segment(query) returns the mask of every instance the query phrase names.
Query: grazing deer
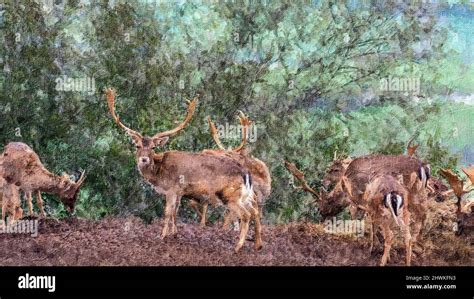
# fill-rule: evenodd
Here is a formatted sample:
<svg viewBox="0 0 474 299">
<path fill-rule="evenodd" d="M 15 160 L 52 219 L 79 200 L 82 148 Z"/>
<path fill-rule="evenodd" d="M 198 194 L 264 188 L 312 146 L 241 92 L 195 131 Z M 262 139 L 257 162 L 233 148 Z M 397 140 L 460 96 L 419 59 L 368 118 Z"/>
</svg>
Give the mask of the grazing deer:
<svg viewBox="0 0 474 299">
<path fill-rule="evenodd" d="M 468 201 L 464 200 L 464 195 L 474 191 L 474 166 L 471 166 L 467 168 L 462 168 L 462 171 L 466 174 L 469 179 L 468 185 L 466 186 L 464 185 L 465 181 L 456 174 L 451 170 L 445 169 L 440 170 L 441 174 L 447 179 L 457 199 L 456 205 L 457 205 L 456 215 L 458 220 L 457 219 L 458 228 L 456 234 L 459 235 L 465 234 L 468 235 L 474 233 L 474 200 Z"/>
<path fill-rule="evenodd" d="M 322 216 L 326 218 L 338 214 L 348 206 L 353 219 L 355 219 L 358 211 L 364 212 L 363 206 L 364 202 L 363 196 L 367 186 L 375 176 L 384 174 L 396 177 L 402 175 L 405 181 L 409 181 L 410 177 L 413 172 L 417 173 L 420 184 L 420 189 L 413 192 L 410 208 L 413 219 L 412 239 L 416 242 L 426 218 L 427 206 L 427 198 L 426 187 L 430 177 L 430 164 L 422 163 L 419 159 L 402 155 L 369 155 L 353 159 L 346 167 L 339 163 L 334 166 L 340 176 L 338 181 L 337 175 L 331 176 L 327 176 L 329 182 L 337 182 L 334 188 L 328 194 L 323 187 L 319 193 L 310 191 L 303 186 L 308 184 L 304 181 L 304 176 L 299 175 L 296 167 L 290 163 L 286 162 L 285 165 L 296 178 L 303 183 L 302 189 L 311 193 L 318 201 L 319 210 Z"/>
<path fill-rule="evenodd" d="M 363 195 L 368 184 L 378 175 L 389 175 L 394 177 L 403 176 L 403 182 L 410 182 L 412 174 L 416 172 L 418 180 L 416 186 L 420 187 L 410 191 L 410 210 L 413 220 L 411 229 L 413 242 L 416 243 L 422 228 L 426 220 L 426 214 L 428 209 L 427 202 L 427 186 L 431 171 L 429 165 L 416 158 L 403 155 L 371 155 L 357 158 L 351 162 L 340 182 L 343 192 L 348 193 L 353 210 L 358 209 L 364 202 Z"/>
<path fill-rule="evenodd" d="M 287 169 L 297 181 L 299 181 L 301 185 L 297 186 L 294 186 L 294 189 L 301 189 L 311 194 L 315 199 L 315 203 L 317 204 L 319 212 L 324 219 L 334 216 L 338 214 L 344 210 L 350 203 L 345 193 L 341 192 L 331 191 L 329 194 L 322 186 L 319 191 L 320 192 L 315 191 L 306 181 L 304 173 L 297 168 L 295 164 L 284 160 L 284 165 Z"/>
<path fill-rule="evenodd" d="M 193 153 L 178 151 L 169 151 L 161 153 L 155 153 L 155 148 L 165 145 L 170 137 L 184 129 L 191 119 L 197 104 L 197 97 L 189 102 L 187 114 L 183 122 L 173 129 L 158 133 L 153 136 L 143 136 L 139 133 L 125 126 L 115 112 L 115 98 L 116 94 L 113 89 L 109 88 L 105 90 L 109 111 L 116 124 L 123 129 L 131 137 L 136 148 L 136 159 L 139 171 L 146 181 L 151 184 L 157 193 L 165 196 L 166 203 L 164 225 L 161 235 L 162 240 L 168 235 L 169 226 L 171 221 L 171 231 L 172 235 L 177 235 L 176 216 L 182 196 L 204 200 L 208 200 L 212 202 L 219 200 L 236 215 L 240 218 L 241 223 L 239 240 L 234 251 L 238 252 L 243 245 L 248 231 L 251 217 L 258 217 L 258 210 L 253 208 L 252 201 L 254 201 L 252 179 L 250 173 L 238 163 L 232 159 L 200 153 Z"/>
<path fill-rule="evenodd" d="M 384 251 L 381 259 L 380 266 L 385 266 L 389 257 L 394 235 L 392 229 L 395 224 L 400 228 L 403 234 L 406 248 L 406 265 L 411 266 L 412 247 L 410 231 L 409 192 L 402 182 L 389 175 L 382 174 L 377 176 L 368 184 L 363 196 L 365 202 L 363 206 L 372 227 L 370 231 L 370 251 L 372 251 L 374 239 L 374 232 L 376 227 L 380 227 L 384 240 Z M 415 181 L 417 175 L 413 173 Z"/>
<path fill-rule="evenodd" d="M 334 156 L 332 164 L 330 166 L 327 170 L 323 178 L 322 183 L 325 189 L 332 189 L 331 186 L 333 186 L 337 184 L 340 180 L 344 174 L 347 168 L 352 161 L 353 160 L 352 158 L 338 159 L 337 156 L 337 152 L 334 152 Z"/>
<path fill-rule="evenodd" d="M 69 213 L 73 213 L 78 192 L 85 179 L 85 174 L 83 171 L 77 182 L 72 181 L 67 175 L 58 176 L 53 174 L 46 169 L 40 160 L 39 156 L 26 144 L 19 142 L 10 142 L 5 148 L 1 156 L 0 173 L 7 184 L 13 184 L 26 194 L 28 202 L 30 213 L 32 213 L 32 193 L 36 193 L 37 197 L 37 202 L 43 216 L 44 214 L 43 203 L 40 192 L 52 193 L 59 196 L 66 209 Z"/>
</svg>

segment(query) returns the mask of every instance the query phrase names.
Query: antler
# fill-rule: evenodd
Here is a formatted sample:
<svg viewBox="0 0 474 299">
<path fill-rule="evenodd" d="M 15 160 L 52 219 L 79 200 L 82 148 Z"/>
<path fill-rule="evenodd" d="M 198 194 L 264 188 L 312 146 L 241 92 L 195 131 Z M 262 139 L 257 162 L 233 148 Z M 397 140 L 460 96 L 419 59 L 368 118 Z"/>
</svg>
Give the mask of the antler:
<svg viewBox="0 0 474 299">
<path fill-rule="evenodd" d="M 407 145 L 407 152 L 408 156 L 413 156 L 419 146 L 420 145 L 416 144 L 412 146 L 413 141 L 416 136 L 416 134 L 414 134 L 410 139 Z"/>
<path fill-rule="evenodd" d="M 304 191 L 306 191 L 314 195 L 317 199 L 321 199 L 320 194 L 319 194 L 313 189 L 309 186 L 304 178 L 304 173 L 299 170 L 294 164 L 289 162 L 285 160 L 284 163 L 285 166 L 296 179 L 301 182 L 302 185 L 295 188 L 306 190 Z"/>
<path fill-rule="evenodd" d="M 474 166 L 472 165 L 471 165 L 467 168 L 462 168 L 462 171 L 466 174 L 469 179 L 471 183 L 471 185 L 474 185 Z"/>
<path fill-rule="evenodd" d="M 116 93 L 114 89 L 112 88 L 106 88 L 105 91 L 106 98 L 108 105 L 109 111 L 117 125 L 118 125 L 123 129 L 129 134 L 133 136 L 133 135 L 141 137 L 141 134 L 127 127 L 122 123 L 117 115 L 116 116 L 115 109 L 115 101 Z"/>
<path fill-rule="evenodd" d="M 187 113 L 186 117 L 182 123 L 173 129 L 166 131 L 158 133 L 152 137 L 155 138 L 159 138 L 163 137 L 172 136 L 183 130 L 190 121 L 195 111 L 198 101 L 199 94 L 198 96 L 194 97 L 192 101 L 187 101 L 188 103 Z"/>
<path fill-rule="evenodd" d="M 242 111 L 239 111 L 239 118 L 242 129 L 242 140 L 240 145 L 232 150 L 232 151 L 236 152 L 240 152 L 245 146 L 247 141 L 247 130 L 251 123 L 250 119 L 247 117 L 245 115 Z M 211 132 L 213 139 L 217 145 L 221 150 L 226 150 L 226 149 L 220 140 L 219 136 L 218 135 L 217 129 L 215 125 L 212 121 L 210 117 L 208 115 L 208 122 Z"/>
<path fill-rule="evenodd" d="M 251 123 L 250 119 L 241 111 L 239 111 L 239 118 L 242 129 L 242 139 L 241 144 L 237 147 L 233 149 L 233 151 L 238 152 L 239 152 L 243 149 L 246 144 L 247 140 L 247 131 Z"/>
<path fill-rule="evenodd" d="M 441 175 L 447 179 L 454 192 L 456 196 L 460 199 L 462 195 L 467 192 L 463 189 L 464 182 L 460 177 L 451 170 L 447 169 L 440 169 L 440 171 Z"/>
<path fill-rule="evenodd" d="M 217 129 L 215 125 L 212 121 L 209 115 L 208 117 L 208 122 L 211 132 L 211 134 L 214 140 L 218 147 L 222 150 L 226 150 L 222 143 L 221 142 L 218 135 Z"/>
<path fill-rule="evenodd" d="M 76 183 L 76 186 L 79 188 L 83 183 L 86 177 L 85 170 L 81 172 L 81 176 L 80 177 Z"/>
</svg>

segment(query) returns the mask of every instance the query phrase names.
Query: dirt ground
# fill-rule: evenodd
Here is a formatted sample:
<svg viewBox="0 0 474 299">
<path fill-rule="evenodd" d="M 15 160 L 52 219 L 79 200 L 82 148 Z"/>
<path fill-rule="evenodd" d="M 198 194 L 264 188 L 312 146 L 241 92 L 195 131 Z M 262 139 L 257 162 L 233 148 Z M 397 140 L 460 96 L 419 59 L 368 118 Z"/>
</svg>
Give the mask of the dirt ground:
<svg viewBox="0 0 474 299">
<path fill-rule="evenodd" d="M 224 231 L 217 225 L 200 228 L 197 224 L 183 223 L 178 224 L 178 236 L 163 241 L 158 237 L 161 229 L 161 223 L 157 221 L 147 226 L 138 218 L 108 218 L 98 221 L 93 221 L 74 218 L 59 221 L 51 219 L 40 220 L 38 237 L 19 234 L 0 234 L 0 266 L 33 265 L 86 266 L 137 265 L 178 266 L 187 265 L 210 266 L 285 266 L 324 266 L 352 265 L 375 266 L 379 262 L 383 247 L 379 245 L 373 254 L 369 254 L 367 239 L 348 236 L 338 236 L 325 233 L 321 225 L 303 223 L 275 226 L 265 226 L 263 230 L 264 248 L 260 251 L 253 250 L 253 241 L 248 241 L 237 255 L 232 250 L 239 235 L 236 231 Z M 443 246 L 448 240 L 438 240 L 440 247 L 432 246 L 423 253 L 414 255 L 413 265 L 474 265 L 472 252 L 448 252 Z M 390 265 L 404 265 L 404 248 L 398 245 L 392 249 Z"/>
</svg>

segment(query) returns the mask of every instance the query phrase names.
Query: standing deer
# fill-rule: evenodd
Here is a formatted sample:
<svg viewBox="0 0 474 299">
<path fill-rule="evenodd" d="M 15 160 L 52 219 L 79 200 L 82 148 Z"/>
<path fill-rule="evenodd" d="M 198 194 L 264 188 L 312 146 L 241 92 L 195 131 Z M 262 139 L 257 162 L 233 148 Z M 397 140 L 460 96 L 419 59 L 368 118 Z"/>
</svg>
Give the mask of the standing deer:
<svg viewBox="0 0 474 299">
<path fill-rule="evenodd" d="M 247 128 L 250 124 L 250 122 L 242 112 L 239 116 L 243 134 L 242 135 L 242 140 L 240 145 L 234 149 L 225 150 L 219 140 L 218 136 L 215 136 L 214 140 L 222 150 L 203 150 L 202 153 L 220 156 L 226 156 L 230 158 L 230 155 L 227 154 L 233 152 L 240 153 L 245 145 L 247 136 L 246 135 Z M 190 199 L 189 205 L 195 210 L 198 215 L 200 219 L 200 226 L 204 227 L 206 223 L 206 216 L 208 208 L 209 202 L 207 201 L 201 202 L 197 199 Z M 208 122 L 211 130 L 212 136 L 217 135 L 217 130 L 211 120 L 208 116 Z M 255 183 L 254 173 L 249 169 L 250 172 L 254 180 L 254 187 Z M 213 205 L 217 204 L 216 202 L 212 202 Z M 244 161 L 237 161 L 244 164 L 240 162 L 246 162 Z M 225 215 L 230 215 L 229 213 Z"/>
<path fill-rule="evenodd" d="M 427 186 L 431 171 L 429 165 L 416 158 L 403 155 L 371 155 L 357 158 L 352 161 L 345 172 L 340 182 L 342 189 L 348 194 L 353 210 L 358 209 L 364 202 L 363 195 L 368 184 L 378 175 L 386 174 L 394 177 L 403 176 L 403 182 L 410 182 L 412 173 L 416 173 L 418 180 L 418 189 L 410 191 L 410 210 L 413 220 L 412 224 L 413 228 L 411 229 L 413 242 L 416 243 L 422 228 L 426 220 L 427 207 Z"/>
<path fill-rule="evenodd" d="M 440 170 L 441 174 L 447 179 L 457 199 L 456 205 L 457 205 L 456 215 L 458 220 L 458 228 L 456 234 L 459 235 L 465 234 L 468 235 L 474 233 L 474 201 L 472 200 L 470 201 L 464 200 L 464 195 L 474 191 L 474 166 L 471 166 L 467 168 L 462 168 L 462 171 L 466 174 L 469 179 L 468 185 L 466 187 L 464 184 L 465 182 L 456 174 L 452 170 L 444 169 Z"/>
<path fill-rule="evenodd" d="M 243 153 L 247 138 L 247 130 L 251 123 L 251 122 L 241 111 L 239 117 L 242 128 L 242 140 L 240 145 L 233 149 L 231 148 L 226 151 L 219 138 L 216 127 L 209 117 L 208 121 L 213 139 L 220 149 L 216 150 L 204 150 L 203 153 L 205 154 L 217 156 L 224 156 L 233 159 L 245 167 L 250 173 L 253 179 L 254 193 L 256 200 L 253 207 L 259 211 L 259 217 L 255 219 L 255 240 L 257 249 L 262 247 L 261 232 L 261 218 L 264 203 L 266 198 L 271 194 L 271 177 L 267 166 L 260 160 Z M 227 228 L 230 224 L 234 215 L 231 213 L 227 213 L 224 222 L 224 228 Z M 208 202 L 203 204 L 203 211 L 201 215 L 201 225 L 205 224 L 206 211 Z"/>
<path fill-rule="evenodd" d="M 332 216 L 342 211 L 345 207 L 349 206 L 352 218 L 356 217 L 358 211 L 364 211 L 362 207 L 364 203 L 363 195 L 368 184 L 378 175 L 386 174 L 396 177 L 402 174 L 404 181 L 408 182 L 413 172 L 417 173 L 420 183 L 420 189 L 413 192 L 410 208 L 413 220 L 412 239 L 416 241 L 426 218 L 427 206 L 427 198 L 426 187 L 430 177 L 430 166 L 416 158 L 403 155 L 369 155 L 353 159 L 347 166 L 343 166 L 342 163 L 334 163 L 332 168 L 337 169 L 340 176 L 338 181 L 337 175 L 329 176 L 328 182 L 337 182 L 334 188 L 328 194 L 322 187 L 319 193 L 309 191 L 308 188 L 304 188 L 305 180 L 294 170 L 290 170 L 295 166 L 288 163 L 287 167 L 297 179 L 303 182 L 303 189 L 313 194 L 317 198 L 320 212 L 324 217 Z"/>
<path fill-rule="evenodd" d="M 384 252 L 379 265 L 385 266 L 390 255 L 390 251 L 393 241 L 393 235 L 392 226 L 396 225 L 400 228 L 403 234 L 406 248 L 406 265 L 411 266 L 412 247 L 410 231 L 409 192 L 402 182 L 389 175 L 382 174 L 377 176 L 368 184 L 363 196 L 365 202 L 362 206 L 367 213 L 368 218 L 371 224 L 370 237 L 370 251 L 372 251 L 374 239 L 374 232 L 376 227 L 380 227 L 384 240 Z M 415 183 L 417 174 L 413 172 L 412 182 Z"/>
<path fill-rule="evenodd" d="M 10 142 L 5 148 L 1 155 L 0 166 L 0 174 L 7 184 L 13 184 L 26 194 L 31 215 L 32 211 L 32 193 L 37 194 L 37 202 L 43 216 L 44 216 L 43 202 L 40 192 L 44 192 L 58 195 L 69 213 L 73 213 L 78 192 L 85 179 L 85 174 L 83 171 L 77 182 L 72 181 L 67 175 L 59 176 L 53 174 L 47 170 L 41 162 L 39 156 L 26 144 L 19 142 Z"/>
<path fill-rule="evenodd" d="M 0 179 L 0 205 L 2 209 L 2 227 L 5 223 L 5 219 L 8 213 L 9 219 L 9 223 L 12 223 L 13 221 L 21 219 L 23 216 L 23 211 L 21 207 L 20 196 L 20 192 L 18 187 L 12 184 L 8 184 L 1 176 Z"/>
<path fill-rule="evenodd" d="M 258 210 L 253 208 L 253 188 L 251 175 L 244 167 L 232 159 L 204 154 L 178 151 L 169 151 L 161 153 L 155 153 L 155 148 L 166 144 L 169 138 L 184 129 L 191 119 L 197 104 L 197 97 L 189 102 L 187 114 L 183 122 L 173 129 L 158 133 L 153 136 L 143 136 L 139 133 L 125 126 L 115 112 L 115 98 L 116 94 L 113 89 L 109 88 L 105 90 L 109 111 L 116 124 L 124 130 L 131 137 L 136 148 L 136 161 L 140 173 L 147 182 L 151 184 L 157 193 L 165 196 L 166 203 L 164 225 L 161 235 L 162 240 L 168 235 L 169 225 L 171 221 L 171 231 L 172 235 L 177 235 L 176 216 L 182 196 L 194 198 L 204 201 L 208 200 L 212 202 L 219 200 L 236 215 L 240 218 L 241 223 L 239 240 L 235 248 L 235 252 L 239 251 L 243 245 L 248 231 L 251 217 L 259 217 Z"/>
</svg>

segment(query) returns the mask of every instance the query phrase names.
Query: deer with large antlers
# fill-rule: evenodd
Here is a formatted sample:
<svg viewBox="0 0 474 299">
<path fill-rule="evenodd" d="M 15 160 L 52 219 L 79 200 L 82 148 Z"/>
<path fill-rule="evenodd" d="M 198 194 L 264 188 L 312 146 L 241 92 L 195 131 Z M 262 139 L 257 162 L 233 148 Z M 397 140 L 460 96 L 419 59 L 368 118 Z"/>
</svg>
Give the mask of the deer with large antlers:
<svg viewBox="0 0 474 299">
<path fill-rule="evenodd" d="M 1 155 L 0 166 L 0 173 L 7 184 L 12 184 L 16 186 L 27 195 L 30 212 L 32 214 L 32 198 L 31 194 L 35 193 L 37 196 L 37 201 L 43 216 L 44 214 L 43 203 L 40 192 L 55 194 L 59 196 L 68 213 L 73 213 L 78 192 L 85 179 L 85 172 L 83 172 L 77 182 L 72 181 L 67 175 L 57 176 L 47 170 L 42 163 L 38 155 L 26 144 L 19 142 L 10 142 L 5 148 Z"/>
<path fill-rule="evenodd" d="M 242 139 L 240 145 L 233 149 L 231 148 L 226 150 L 220 140 L 216 127 L 209 116 L 208 122 L 214 142 L 218 145 L 219 149 L 215 150 L 208 149 L 203 151 L 204 154 L 219 156 L 224 156 L 233 159 L 245 167 L 249 171 L 252 176 L 255 196 L 256 200 L 253 207 L 259 211 L 259 217 L 255 219 L 255 236 L 256 248 L 262 248 L 261 233 L 261 225 L 260 220 L 265 200 L 271 193 L 271 179 L 270 172 L 265 163 L 258 159 L 243 153 L 246 144 L 247 136 L 247 131 L 252 122 L 241 112 L 240 113 L 239 117 L 242 130 Z M 233 213 L 227 213 L 224 222 L 224 228 L 227 228 L 232 220 Z M 201 214 L 201 225 L 205 224 L 205 220 L 207 207 L 207 203 L 204 203 L 203 210 Z"/>
<path fill-rule="evenodd" d="M 365 202 L 363 196 L 367 186 L 376 176 L 385 174 L 397 177 L 402 174 L 404 181 L 408 182 L 412 173 L 417 173 L 419 181 L 422 182 L 420 189 L 410 193 L 413 198 L 409 199 L 411 203 L 410 207 L 413 220 L 412 239 L 416 241 L 426 218 L 427 206 L 427 193 L 426 187 L 430 177 L 430 166 L 416 158 L 403 155 L 369 155 L 352 159 L 349 164 L 338 163 L 338 165 L 333 165 L 340 177 L 337 180 L 337 175 L 327 177 L 327 182 L 331 183 L 336 182 L 335 186 L 328 194 L 323 187 L 319 192 L 311 191 L 304 187 L 307 183 L 304 180 L 304 176 L 298 175 L 297 169 L 290 163 L 285 163 L 290 172 L 302 183 L 303 189 L 311 193 L 316 198 L 320 212 L 323 217 L 327 217 L 332 216 L 340 212 L 348 205 L 353 219 L 359 211 L 365 212 L 363 208 Z"/>
<path fill-rule="evenodd" d="M 416 158 L 403 155 L 370 155 L 357 158 L 352 161 L 345 172 L 339 183 L 343 192 L 347 193 L 352 206 L 357 208 L 364 203 L 363 195 L 368 184 L 378 175 L 389 175 L 394 177 L 403 176 L 403 182 L 410 182 L 412 174 L 416 172 L 419 183 L 419 189 L 410 190 L 410 212 L 413 218 L 412 237 L 413 242 L 416 242 L 426 219 L 427 208 L 428 183 L 431 173 L 430 165 Z"/>
<path fill-rule="evenodd" d="M 185 128 L 193 116 L 197 103 L 197 97 L 189 102 L 187 114 L 183 122 L 173 129 L 158 133 L 152 136 L 143 136 L 138 132 L 126 127 L 115 113 L 115 102 L 116 92 L 109 87 L 105 92 L 109 110 L 116 124 L 124 130 L 131 137 L 136 148 L 136 160 L 139 171 L 145 180 L 152 185 L 157 193 L 165 196 L 166 205 L 165 210 L 164 224 L 161 235 L 162 240 L 168 235 L 169 225 L 171 225 L 171 234 L 177 235 L 176 217 L 178 209 L 182 196 L 198 199 L 204 201 L 208 200 L 212 202 L 220 201 L 240 219 L 241 223 L 239 240 L 235 248 L 235 252 L 239 251 L 243 245 L 249 228 L 249 222 L 252 217 L 258 217 L 258 210 L 253 208 L 253 187 L 251 175 L 247 170 L 234 160 L 224 157 L 213 156 L 201 153 L 194 153 L 178 151 L 168 151 L 161 153 L 156 153 L 155 148 L 164 146 L 170 137 L 175 135 Z"/>
<path fill-rule="evenodd" d="M 213 150 L 209 149 L 203 150 L 203 153 L 220 156 L 225 156 L 229 157 L 228 153 L 234 152 L 239 154 L 245 145 L 247 136 L 246 135 L 247 129 L 250 124 L 249 120 L 241 111 L 239 117 L 241 125 L 243 134 L 242 135 L 242 140 L 240 145 L 234 149 L 230 148 L 227 150 L 225 150 L 217 134 L 217 130 L 215 126 L 211 120 L 208 116 L 208 123 L 210 127 L 212 136 L 213 136 L 215 143 L 219 146 L 220 150 Z M 197 199 L 190 199 L 189 205 L 195 210 L 198 215 L 200 219 L 200 224 L 203 228 L 206 224 L 206 216 L 209 204 L 208 201 L 201 202 Z M 253 177 L 255 175 L 250 171 Z M 216 204 L 215 202 L 211 204 Z"/>
<path fill-rule="evenodd" d="M 467 234 L 474 232 L 474 200 L 468 201 L 464 199 L 466 194 L 468 194 L 474 190 L 474 166 L 471 166 L 467 168 L 462 168 L 462 170 L 466 175 L 468 177 L 469 181 L 467 185 L 465 185 L 465 181 L 456 174 L 451 170 L 447 169 L 441 169 L 440 171 L 443 176 L 447 179 L 457 199 L 456 205 L 457 205 L 456 215 L 458 219 L 458 228 L 456 233 L 460 235 L 464 233 Z"/>
</svg>

